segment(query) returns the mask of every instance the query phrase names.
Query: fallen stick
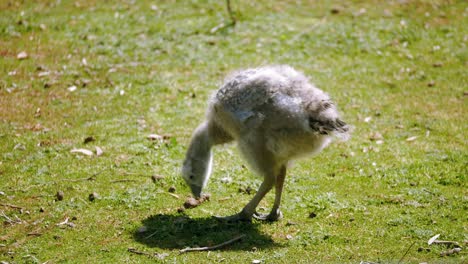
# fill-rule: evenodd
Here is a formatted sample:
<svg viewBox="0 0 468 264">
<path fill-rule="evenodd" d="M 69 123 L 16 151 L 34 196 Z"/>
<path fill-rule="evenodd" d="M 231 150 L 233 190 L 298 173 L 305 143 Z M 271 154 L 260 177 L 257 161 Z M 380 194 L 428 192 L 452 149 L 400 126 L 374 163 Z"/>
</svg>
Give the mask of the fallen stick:
<svg viewBox="0 0 468 264">
<path fill-rule="evenodd" d="M 92 181 L 96 180 L 96 179 L 95 175 L 85 178 L 71 179 L 61 179 L 64 181 L 73 182 L 88 181 Z"/>
<path fill-rule="evenodd" d="M 61 179 L 64 181 L 74 182 L 85 181 L 94 181 L 96 180 L 96 176 L 97 176 L 106 170 L 101 170 L 93 174 L 92 175 L 92 176 L 86 178 L 72 179 Z"/>
<path fill-rule="evenodd" d="M 130 179 L 118 179 L 120 180 L 115 180 L 109 181 L 112 183 L 127 182 L 137 182 L 136 180 Z"/>
<path fill-rule="evenodd" d="M 161 253 L 163 254 L 155 253 L 148 253 L 139 251 L 133 248 L 128 248 L 128 252 L 133 253 L 138 255 L 142 255 L 155 258 L 162 259 L 163 259 L 169 255 L 168 253 Z"/>
<path fill-rule="evenodd" d="M 2 210 L 1 212 L 1 216 L 2 216 L 7 220 L 5 221 L 11 224 L 15 223 L 12 219 L 7 216 Z"/>
<path fill-rule="evenodd" d="M 459 246 L 459 243 L 455 241 L 446 241 L 440 240 L 436 240 L 432 243 L 434 244 L 438 244 L 450 246 L 450 245 Z"/>
<path fill-rule="evenodd" d="M 10 204 L 0 203 L 1 206 L 8 207 L 16 209 L 23 209 L 22 207 Z"/>
<path fill-rule="evenodd" d="M 29 236 L 40 236 L 43 234 L 41 233 L 35 232 L 31 232 L 26 234 Z"/>
<path fill-rule="evenodd" d="M 215 250 L 225 246 L 233 243 L 241 239 L 247 235 L 243 234 L 232 239 L 222 243 L 214 246 L 204 247 L 200 247 L 192 248 L 188 247 L 184 249 L 182 249 L 178 252 L 183 253 L 197 251 L 206 251 Z"/>
<path fill-rule="evenodd" d="M 128 251 L 135 254 L 140 255 L 152 256 L 150 257 L 154 256 L 153 255 L 149 253 L 138 251 L 136 249 L 132 248 L 128 248 Z"/>
<path fill-rule="evenodd" d="M 462 248 L 457 248 L 459 247 L 455 248 L 454 248 L 444 252 L 441 252 L 440 255 L 441 257 L 448 256 L 455 254 L 456 254 L 460 253 L 461 249 Z"/>
</svg>

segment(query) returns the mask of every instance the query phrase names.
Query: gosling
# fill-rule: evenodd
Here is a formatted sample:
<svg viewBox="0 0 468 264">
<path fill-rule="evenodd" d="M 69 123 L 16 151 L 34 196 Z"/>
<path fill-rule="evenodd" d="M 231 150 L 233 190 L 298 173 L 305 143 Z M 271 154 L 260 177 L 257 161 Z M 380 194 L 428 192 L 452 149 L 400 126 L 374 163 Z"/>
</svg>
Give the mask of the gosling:
<svg viewBox="0 0 468 264">
<path fill-rule="evenodd" d="M 212 155 L 211 148 L 215 145 L 236 141 L 241 153 L 251 168 L 263 178 L 263 182 L 250 202 L 238 214 L 217 218 L 229 221 L 250 221 L 253 217 L 260 220 L 275 221 L 281 218 L 280 203 L 288 162 L 294 159 L 319 152 L 335 138 L 345 140 L 349 139 L 350 128 L 340 117 L 335 105 L 326 93 L 317 88 L 301 73 L 288 65 L 255 68 L 236 72 L 227 78 L 221 88 L 214 93 L 210 100 L 205 120 L 194 132 L 183 164 L 182 175 L 195 197 L 199 198 L 210 177 L 212 166 Z M 256 213 L 256 206 L 275 185 L 275 199 L 271 212 L 266 215 Z"/>
</svg>

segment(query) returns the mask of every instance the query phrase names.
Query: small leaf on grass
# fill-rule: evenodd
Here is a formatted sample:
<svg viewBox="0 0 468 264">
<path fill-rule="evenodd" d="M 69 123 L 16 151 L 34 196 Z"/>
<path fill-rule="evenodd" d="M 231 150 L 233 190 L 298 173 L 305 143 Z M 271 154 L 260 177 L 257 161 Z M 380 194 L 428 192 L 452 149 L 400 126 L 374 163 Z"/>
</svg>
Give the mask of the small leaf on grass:
<svg viewBox="0 0 468 264">
<path fill-rule="evenodd" d="M 152 175 L 151 178 L 153 182 L 157 182 L 162 179 L 164 178 L 164 176 L 158 175 Z"/>
<path fill-rule="evenodd" d="M 103 151 L 100 147 L 96 146 L 95 145 L 96 153 L 97 156 L 101 156 L 103 153 Z"/>
<path fill-rule="evenodd" d="M 50 72 L 48 71 L 43 71 L 38 73 L 38 77 L 44 77 L 50 75 Z"/>
<path fill-rule="evenodd" d="M 26 148 L 23 144 L 19 143 L 15 145 L 13 149 L 16 150 L 26 150 Z"/>
<path fill-rule="evenodd" d="M 440 234 L 438 234 L 432 237 L 428 240 L 428 245 L 430 245 L 434 243 L 434 241 L 435 241 L 439 238 Z"/>
<path fill-rule="evenodd" d="M 383 138 L 382 134 L 378 132 L 373 132 L 375 133 L 372 133 L 369 137 L 370 140 L 374 141 L 378 140 L 382 140 Z"/>
<path fill-rule="evenodd" d="M 163 136 L 156 134 L 151 134 L 147 136 L 147 139 L 152 140 L 163 140 L 164 138 Z"/>
<path fill-rule="evenodd" d="M 62 191 L 58 191 L 56 194 L 56 198 L 58 201 L 62 201 L 64 198 L 64 193 Z"/>
<path fill-rule="evenodd" d="M 230 177 L 224 177 L 220 179 L 221 183 L 223 183 L 228 184 L 232 182 L 232 178 Z"/>
<path fill-rule="evenodd" d="M 197 207 L 200 203 L 199 201 L 194 198 L 190 197 L 191 198 L 188 198 L 185 202 L 183 206 L 184 206 L 184 208 L 188 209 Z"/>
<path fill-rule="evenodd" d="M 87 149 L 73 149 L 72 148 L 71 153 L 78 153 L 83 154 L 88 156 L 92 156 L 93 154 L 93 152 Z"/>
<path fill-rule="evenodd" d="M 88 198 L 89 201 L 93 201 L 100 198 L 99 194 L 95 192 L 94 192 L 90 194 Z"/>
<path fill-rule="evenodd" d="M 148 231 L 148 227 L 144 226 L 140 226 L 142 227 L 138 228 L 137 232 L 140 233 L 144 233 Z"/>
<path fill-rule="evenodd" d="M 330 10 L 331 14 L 338 14 L 343 11 L 343 8 L 341 7 L 338 6 L 334 7 Z"/>
<path fill-rule="evenodd" d="M 408 142 L 414 141 L 419 137 L 417 136 L 412 136 L 406 139 L 407 143 Z"/>
<path fill-rule="evenodd" d="M 22 60 L 26 59 L 28 58 L 28 54 L 24 51 L 21 52 L 17 54 L 17 59 Z"/>
<path fill-rule="evenodd" d="M 85 138 L 83 143 L 86 144 L 90 142 L 96 141 L 94 140 L 96 139 L 92 136 L 89 136 Z"/>
</svg>

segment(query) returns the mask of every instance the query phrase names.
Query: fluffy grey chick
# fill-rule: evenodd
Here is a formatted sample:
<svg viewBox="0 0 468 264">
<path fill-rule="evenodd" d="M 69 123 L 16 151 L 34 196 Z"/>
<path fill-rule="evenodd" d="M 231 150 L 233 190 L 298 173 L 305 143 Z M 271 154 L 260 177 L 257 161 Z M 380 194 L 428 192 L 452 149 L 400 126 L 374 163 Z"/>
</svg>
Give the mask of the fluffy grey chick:
<svg viewBox="0 0 468 264">
<path fill-rule="evenodd" d="M 349 136 L 349 126 L 340 119 L 338 111 L 328 95 L 308 82 L 307 78 L 301 73 L 288 66 L 271 66 L 239 71 L 228 77 L 220 89 L 214 93 L 209 103 L 205 121 L 195 130 L 183 164 L 182 174 L 185 181 L 189 185 L 194 196 L 200 197 L 202 190 L 206 185 L 211 172 L 212 160 L 211 148 L 215 145 L 236 141 L 243 156 L 250 166 L 263 178 L 263 182 L 254 197 L 237 215 L 220 218 L 230 221 L 258 219 L 274 221 L 279 219 L 282 215 L 279 209 L 287 165 L 290 160 L 309 154 L 317 153 L 329 144 L 334 136 L 346 140 Z M 274 185 L 276 190 L 273 208 L 268 215 L 259 215 L 256 211 L 256 207 Z"/>
</svg>

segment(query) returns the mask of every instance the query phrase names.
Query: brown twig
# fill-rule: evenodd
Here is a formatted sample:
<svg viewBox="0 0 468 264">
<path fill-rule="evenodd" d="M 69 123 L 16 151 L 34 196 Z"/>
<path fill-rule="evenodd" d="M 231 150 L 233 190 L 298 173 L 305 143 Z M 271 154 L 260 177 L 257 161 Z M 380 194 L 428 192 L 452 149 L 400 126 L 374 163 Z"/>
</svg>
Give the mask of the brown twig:
<svg viewBox="0 0 468 264">
<path fill-rule="evenodd" d="M 408 253 L 412 247 L 413 247 L 416 242 L 415 240 L 408 248 L 404 254 L 398 262 L 398 264 L 401 263 L 404 258 Z"/>
<path fill-rule="evenodd" d="M 128 179 L 122 179 L 118 180 L 114 180 L 110 181 L 112 183 L 127 182 L 137 182 L 136 180 Z"/>
<path fill-rule="evenodd" d="M 462 248 L 457 247 L 452 249 L 451 249 L 447 251 L 441 252 L 440 255 L 441 257 L 445 256 L 449 256 L 451 255 L 460 253 L 461 249 Z"/>
<path fill-rule="evenodd" d="M 63 181 L 75 182 L 84 181 L 92 181 L 96 180 L 96 176 L 95 178 L 96 175 L 93 175 L 93 176 L 85 178 L 73 179 L 63 179 Z"/>
<path fill-rule="evenodd" d="M 459 243 L 455 241 L 446 241 L 440 240 L 436 240 L 432 243 L 434 244 L 438 244 L 450 246 L 451 245 L 455 246 L 459 246 Z"/>
<path fill-rule="evenodd" d="M 123 172 L 119 172 L 119 175 L 134 176 L 140 176 L 145 177 L 147 176 L 142 176 L 141 173 L 136 173 L 124 171 Z"/>
<path fill-rule="evenodd" d="M 1 206 L 8 207 L 16 209 L 25 209 L 22 207 L 10 204 L 0 203 Z"/>
<path fill-rule="evenodd" d="M 169 255 L 166 253 L 161 254 L 157 253 L 148 253 L 139 251 L 133 248 L 128 248 L 128 252 L 133 253 L 139 255 L 143 255 L 160 259 L 163 259 Z"/>
<path fill-rule="evenodd" d="M 23 222 L 19 217 L 15 215 L 16 220 L 15 218 L 14 220 L 8 217 L 4 212 L 5 211 L 0 211 L 1 213 L 0 217 L 1 216 L 3 216 L 9 224 L 19 224 Z"/>
<path fill-rule="evenodd" d="M 145 252 L 137 251 L 136 249 L 132 248 L 128 248 L 128 252 L 130 252 L 138 255 L 142 255 L 153 256 L 150 254 Z"/>
<path fill-rule="evenodd" d="M 96 180 L 96 176 L 97 176 L 106 170 L 104 169 L 102 170 L 101 170 L 93 174 L 92 175 L 92 176 L 86 178 L 72 179 L 61 179 L 64 181 L 74 182 L 85 181 L 94 181 Z"/>
<path fill-rule="evenodd" d="M 428 190 L 424 188 L 423 187 L 423 191 L 424 191 L 430 194 L 435 196 L 436 194 L 435 193 Z"/>
<path fill-rule="evenodd" d="M 42 234 L 43 233 L 35 232 L 31 232 L 26 235 L 31 236 L 41 236 Z"/>
<path fill-rule="evenodd" d="M 188 247 L 184 249 L 182 249 L 178 252 L 183 253 L 197 251 L 206 251 L 215 250 L 225 246 L 233 243 L 241 239 L 247 235 L 243 234 L 232 239 L 222 243 L 214 246 L 204 247 L 200 247 L 192 248 Z"/>
</svg>

